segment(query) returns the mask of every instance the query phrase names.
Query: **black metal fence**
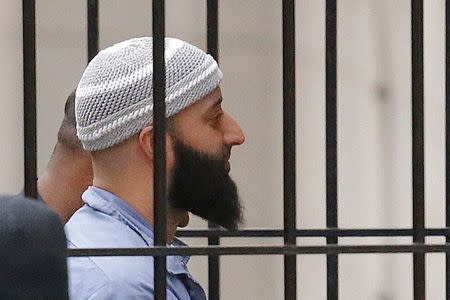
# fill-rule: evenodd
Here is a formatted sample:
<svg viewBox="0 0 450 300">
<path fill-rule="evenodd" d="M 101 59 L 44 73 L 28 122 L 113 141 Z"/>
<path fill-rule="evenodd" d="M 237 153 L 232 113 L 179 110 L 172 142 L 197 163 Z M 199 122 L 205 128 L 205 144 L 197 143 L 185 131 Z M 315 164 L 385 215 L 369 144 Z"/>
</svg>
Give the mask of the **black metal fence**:
<svg viewBox="0 0 450 300">
<path fill-rule="evenodd" d="M 155 157 L 155 248 L 106 249 L 69 249 L 68 256 L 155 256 L 155 299 L 165 299 L 166 255 L 208 255 L 209 299 L 214 300 L 220 298 L 219 260 L 221 255 L 284 255 L 284 289 L 285 299 L 297 299 L 296 255 L 327 254 L 327 298 L 331 300 L 338 299 L 338 269 L 339 255 L 357 253 L 413 253 L 414 300 L 425 299 L 425 253 L 437 252 L 446 253 L 446 299 L 450 299 L 450 164 L 449 156 L 450 146 L 450 95 L 446 89 L 446 228 L 425 228 L 424 219 L 424 137 L 423 98 L 424 91 L 423 74 L 423 0 L 411 0 L 412 98 L 412 151 L 413 227 L 393 229 L 340 229 L 338 225 L 337 172 L 337 20 L 337 0 L 326 0 L 326 210 L 326 229 L 296 229 L 296 169 L 295 112 L 296 108 L 295 85 L 295 0 L 283 0 L 283 102 L 284 230 L 243 230 L 235 232 L 223 231 L 210 224 L 209 230 L 185 230 L 178 233 L 179 237 L 203 237 L 208 239 L 208 247 L 194 247 L 182 248 L 166 247 L 165 224 L 165 150 L 163 140 L 165 130 L 164 75 L 164 49 L 165 21 L 164 0 L 153 0 L 154 74 L 154 99 Z M 36 197 L 36 119 L 35 0 L 23 0 L 23 50 L 24 108 L 25 192 L 27 196 Z M 218 0 L 207 0 L 207 51 L 218 60 L 219 55 Z M 220 237 L 284 237 L 284 245 L 255 247 L 220 247 Z M 377 237 L 382 236 L 397 237 L 408 236 L 413 238 L 413 243 L 406 245 L 338 245 L 339 237 Z M 99 6 L 97 0 L 87 0 L 88 31 L 88 60 L 98 52 L 98 14 Z M 450 5 L 446 4 L 446 88 L 450 87 L 449 58 L 450 40 L 449 36 L 450 20 Z M 296 237 L 326 237 L 327 246 L 297 246 Z M 425 236 L 446 236 L 446 245 L 425 245 Z"/>
</svg>

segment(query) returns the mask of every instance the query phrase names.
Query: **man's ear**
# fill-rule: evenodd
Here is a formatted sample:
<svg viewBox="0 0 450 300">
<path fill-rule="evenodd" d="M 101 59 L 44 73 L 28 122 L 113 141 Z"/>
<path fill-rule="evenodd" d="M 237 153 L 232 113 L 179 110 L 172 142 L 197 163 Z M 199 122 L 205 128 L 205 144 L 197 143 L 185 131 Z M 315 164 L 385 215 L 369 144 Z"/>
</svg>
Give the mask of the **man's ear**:
<svg viewBox="0 0 450 300">
<path fill-rule="evenodd" d="M 153 126 L 151 125 L 146 127 L 145 127 L 141 130 L 139 134 L 138 141 L 140 147 L 143 153 L 151 160 L 153 160 Z"/>
</svg>

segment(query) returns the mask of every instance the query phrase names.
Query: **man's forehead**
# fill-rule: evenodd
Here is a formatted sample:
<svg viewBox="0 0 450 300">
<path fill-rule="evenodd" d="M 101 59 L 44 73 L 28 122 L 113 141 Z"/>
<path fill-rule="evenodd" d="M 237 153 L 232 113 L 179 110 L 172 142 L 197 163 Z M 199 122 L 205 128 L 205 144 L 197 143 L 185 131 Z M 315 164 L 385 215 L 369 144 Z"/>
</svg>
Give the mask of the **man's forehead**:
<svg viewBox="0 0 450 300">
<path fill-rule="evenodd" d="M 221 92 L 220 87 L 217 87 L 210 93 L 202 98 L 186 109 L 186 111 L 188 111 L 193 110 L 191 111 L 205 112 L 221 104 L 222 100 L 222 96 Z"/>
<path fill-rule="evenodd" d="M 202 99 L 198 101 L 200 101 L 204 102 L 204 105 L 207 106 L 211 107 L 220 104 L 222 101 L 222 96 L 221 92 L 220 87 L 217 87 L 210 93 Z"/>
</svg>

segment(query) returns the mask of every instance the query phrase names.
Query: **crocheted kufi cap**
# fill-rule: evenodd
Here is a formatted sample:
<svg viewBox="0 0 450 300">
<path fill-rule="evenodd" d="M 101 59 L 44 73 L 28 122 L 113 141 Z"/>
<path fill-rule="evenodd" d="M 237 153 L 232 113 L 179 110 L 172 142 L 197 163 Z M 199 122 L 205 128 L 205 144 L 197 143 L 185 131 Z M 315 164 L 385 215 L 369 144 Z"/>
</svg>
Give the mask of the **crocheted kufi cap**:
<svg viewBox="0 0 450 300">
<path fill-rule="evenodd" d="M 77 127 L 77 135 L 85 150 L 94 151 L 109 148 L 131 137 L 153 122 L 153 101 L 152 78 L 153 73 L 152 54 L 152 37 L 144 37 L 123 41 L 101 51 L 91 60 L 83 74 L 76 90 L 76 99 L 75 108 Z M 196 47 L 178 39 L 165 38 L 166 97 L 166 117 L 170 117 L 205 96 L 218 86 L 223 76 L 216 62 L 212 57 Z"/>
</svg>

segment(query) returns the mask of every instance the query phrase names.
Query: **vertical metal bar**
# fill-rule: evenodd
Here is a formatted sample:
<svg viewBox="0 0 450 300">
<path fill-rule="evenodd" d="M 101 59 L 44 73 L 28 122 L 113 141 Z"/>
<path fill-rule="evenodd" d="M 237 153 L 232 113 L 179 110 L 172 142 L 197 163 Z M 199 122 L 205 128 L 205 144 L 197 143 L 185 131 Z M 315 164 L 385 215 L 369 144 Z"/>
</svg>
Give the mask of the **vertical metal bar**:
<svg viewBox="0 0 450 300">
<path fill-rule="evenodd" d="M 425 243 L 424 224 L 424 139 L 423 94 L 424 89 L 423 70 L 423 0 L 411 0 L 411 34 L 412 50 L 411 54 L 412 58 L 412 174 L 413 208 L 413 243 Z M 425 253 L 413 253 L 414 287 L 414 300 L 425 299 Z"/>
<path fill-rule="evenodd" d="M 87 0 L 87 9 L 88 39 L 88 62 L 98 53 L 99 45 L 99 40 L 98 19 L 99 9 L 98 0 Z"/>
<path fill-rule="evenodd" d="M 284 193 L 283 198 L 284 205 L 283 209 L 284 217 L 284 243 L 287 245 L 296 245 L 296 141 L 296 100 L 295 77 L 295 0 L 283 0 L 283 100 L 283 187 Z M 297 281 L 296 260 L 296 255 L 284 255 L 284 284 L 285 300 L 296 300 Z"/>
<path fill-rule="evenodd" d="M 327 210 L 326 217 L 326 222 L 327 228 L 338 228 L 337 205 L 337 0 L 328 0 L 326 3 L 326 206 Z M 338 300 L 338 256 L 334 254 L 332 255 L 327 255 L 327 300 Z M 336 237 L 327 237 L 327 244 L 338 244 L 338 238 Z"/>
<path fill-rule="evenodd" d="M 218 38 L 218 0 L 207 0 L 207 52 L 219 63 Z M 208 298 L 211 300 L 220 300 L 220 260 L 219 256 L 208 256 Z M 208 245 L 212 246 L 220 244 L 220 237 L 208 237 Z M 211 229 L 218 228 L 215 224 L 209 222 L 207 226 Z"/>
<path fill-rule="evenodd" d="M 446 86 L 445 84 L 446 102 L 446 227 L 450 227 L 450 155 L 449 157 L 450 151 L 450 95 L 449 91 L 450 83 L 450 5 L 446 0 L 445 6 L 446 16 L 445 14 L 446 24 L 445 35 L 446 45 L 445 54 L 446 52 L 445 61 L 446 68 L 445 74 Z M 450 300 L 450 252 L 446 252 L 446 299 Z M 446 237 L 446 242 L 450 244 L 450 237 L 448 234 Z"/>
<path fill-rule="evenodd" d="M 24 127 L 24 188 L 25 196 L 35 198 L 37 197 L 37 168 L 36 117 L 36 39 L 35 28 L 36 24 L 35 19 L 35 0 L 23 0 L 22 5 L 23 13 L 22 17 L 23 25 L 23 70 L 24 92 L 23 104 L 24 106 L 24 119 L 23 117 Z"/>
<path fill-rule="evenodd" d="M 153 125 L 154 162 L 154 216 L 155 246 L 165 246 L 167 241 L 167 236 L 166 215 L 167 211 L 166 192 L 166 164 L 165 139 L 166 125 L 165 120 L 166 116 L 165 99 L 165 60 L 164 56 L 165 38 L 165 0 L 153 0 L 152 8 L 153 12 L 153 86 L 154 116 Z M 154 277 L 155 299 L 160 300 L 166 299 L 166 256 L 158 256 L 154 258 L 154 267 L 155 275 Z"/>
</svg>

